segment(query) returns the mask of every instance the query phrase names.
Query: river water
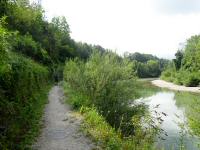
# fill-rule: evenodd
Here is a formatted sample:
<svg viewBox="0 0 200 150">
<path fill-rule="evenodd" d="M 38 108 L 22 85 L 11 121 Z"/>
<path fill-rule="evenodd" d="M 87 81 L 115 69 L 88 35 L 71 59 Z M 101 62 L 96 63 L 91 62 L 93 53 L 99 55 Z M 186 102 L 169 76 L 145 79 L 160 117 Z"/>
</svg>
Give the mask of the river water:
<svg viewBox="0 0 200 150">
<path fill-rule="evenodd" d="M 156 143 L 156 147 L 159 148 L 163 148 L 167 150 L 179 150 L 184 147 L 184 149 L 189 150 L 199 150 L 198 145 L 200 142 L 199 138 L 195 136 L 190 134 L 190 132 L 195 131 L 195 127 L 190 125 L 189 122 L 192 118 L 193 119 L 195 120 L 200 119 L 200 115 L 198 111 L 196 111 L 200 109 L 200 95 L 186 92 L 177 92 L 159 88 L 154 87 L 156 86 L 150 85 L 149 81 L 144 81 L 149 83 L 144 83 L 148 86 L 139 90 L 143 95 L 138 101 L 142 102 L 149 106 L 149 110 L 151 111 L 153 116 L 155 111 L 162 113 L 163 112 L 168 115 L 163 115 L 162 118 L 164 120 L 161 126 L 162 129 L 166 132 L 168 136 L 162 135 L 162 140 L 159 138 Z M 158 105 L 160 105 L 156 109 L 154 107 Z"/>
</svg>

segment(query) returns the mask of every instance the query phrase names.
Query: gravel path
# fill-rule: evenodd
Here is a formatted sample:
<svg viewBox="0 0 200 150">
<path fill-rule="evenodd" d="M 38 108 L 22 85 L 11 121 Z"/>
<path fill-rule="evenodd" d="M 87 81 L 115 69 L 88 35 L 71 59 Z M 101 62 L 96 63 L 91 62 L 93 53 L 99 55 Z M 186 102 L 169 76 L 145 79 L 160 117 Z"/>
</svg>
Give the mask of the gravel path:
<svg viewBox="0 0 200 150">
<path fill-rule="evenodd" d="M 49 102 L 46 107 L 45 109 L 44 122 L 44 128 L 43 128 L 40 136 L 37 140 L 37 142 L 33 145 L 33 149 L 36 150 L 91 150 L 95 148 L 94 144 L 86 137 L 80 131 L 81 117 L 79 117 L 72 112 L 69 105 L 64 104 L 64 95 L 62 89 L 58 86 L 54 86 L 51 90 L 49 94 Z"/>
<path fill-rule="evenodd" d="M 168 82 L 161 80 L 155 80 L 151 81 L 153 85 L 155 85 L 159 87 L 166 88 L 173 90 L 180 91 L 186 91 L 191 92 L 200 93 L 200 87 L 187 87 L 178 85 Z"/>
</svg>

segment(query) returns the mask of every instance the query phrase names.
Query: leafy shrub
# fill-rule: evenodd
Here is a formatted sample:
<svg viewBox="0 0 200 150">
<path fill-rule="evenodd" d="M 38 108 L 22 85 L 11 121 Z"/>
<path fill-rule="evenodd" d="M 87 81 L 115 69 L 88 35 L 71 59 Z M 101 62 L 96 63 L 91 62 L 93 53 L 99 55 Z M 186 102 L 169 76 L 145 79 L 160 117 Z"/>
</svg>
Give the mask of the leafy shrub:
<svg viewBox="0 0 200 150">
<path fill-rule="evenodd" d="M 162 73 L 161 78 L 168 81 L 183 85 L 192 87 L 197 86 L 199 86 L 200 80 L 200 56 L 200 48 L 199 50 L 200 42 L 200 35 L 195 35 L 188 39 L 186 44 L 184 48 L 184 50 L 178 50 L 176 54 L 175 55 L 176 57 L 177 58 L 172 60 L 170 64 L 169 62 L 168 68 Z"/>
<path fill-rule="evenodd" d="M 78 109 L 82 107 L 83 106 L 89 106 L 90 104 L 90 102 L 88 98 L 89 97 L 85 97 L 87 96 L 80 93 L 80 92 L 78 93 L 70 88 L 69 84 L 68 84 L 65 82 L 63 82 L 64 92 L 65 90 L 67 97 L 68 95 L 68 103 L 70 103 L 73 107 L 74 109 Z"/>
<path fill-rule="evenodd" d="M 36 133 L 37 127 L 40 117 L 42 113 L 42 109 L 46 101 L 46 87 L 48 84 L 49 74 L 48 69 L 28 59 L 14 53 L 8 52 L 9 58 L 4 62 L 8 69 L 0 69 L 0 112 L 1 116 L 0 121 L 0 149 L 22 149 L 28 144 L 30 144 L 30 140 L 33 138 Z"/>
<path fill-rule="evenodd" d="M 49 56 L 46 50 L 43 49 L 40 44 L 35 41 L 34 40 L 30 34 L 22 35 L 17 34 L 17 35 L 13 36 L 16 37 L 13 39 L 12 37 L 12 41 L 9 42 L 12 43 L 13 47 L 13 49 L 17 52 L 19 52 L 34 59 L 35 60 L 36 60 L 42 63 L 47 65 L 51 63 L 50 57 Z"/>
<path fill-rule="evenodd" d="M 120 122 L 123 121 L 122 128 L 126 126 L 123 132 L 129 134 L 129 130 L 125 131 L 125 129 L 129 129 L 129 123 L 128 123 L 131 119 L 132 115 L 138 111 L 129 107 L 129 101 L 134 98 L 135 81 L 135 77 L 132 71 L 132 64 L 128 60 L 124 60 L 120 59 L 117 55 L 112 53 L 102 54 L 98 53 L 94 53 L 89 59 L 86 63 L 83 62 L 77 59 L 68 61 L 66 64 L 64 71 L 64 76 L 65 80 L 74 91 L 78 94 L 82 96 L 87 97 L 87 106 L 91 106 L 94 105 L 97 109 L 106 119 L 112 126 L 116 128 L 116 129 L 120 127 Z M 83 105 L 86 104 L 76 99 L 73 104 Z"/>
<path fill-rule="evenodd" d="M 200 82 L 200 74 L 197 72 L 187 72 L 183 75 L 185 78 L 183 82 L 184 85 L 186 86 L 190 86 L 190 87 L 194 86 L 198 86 Z"/>
<path fill-rule="evenodd" d="M 174 78 L 174 83 L 179 85 L 183 85 L 184 83 L 183 84 L 184 79 L 183 74 L 186 72 L 182 71 L 178 71 L 180 72 L 177 72 Z"/>
<path fill-rule="evenodd" d="M 47 93 L 49 82 L 49 72 L 47 68 L 37 63 L 30 59 L 23 56 L 10 51 L 13 49 L 11 39 L 16 34 L 7 30 L 4 26 L 5 22 L 3 17 L 0 21 L 0 115 L 1 113 L 0 122 L 0 149 L 24 149 L 28 148 L 27 145 L 30 145 L 39 128 L 39 120 L 42 114 L 44 105 L 47 99 Z M 30 37 L 26 37 L 23 42 L 25 41 L 24 47 L 25 48 L 21 47 L 23 51 L 30 45 L 30 53 L 38 48 Z"/>
<path fill-rule="evenodd" d="M 173 82 L 180 85 L 183 85 L 191 87 L 194 86 L 198 86 L 200 83 L 200 73 L 198 72 L 190 72 L 186 70 L 182 70 L 184 69 L 174 72 L 171 70 L 165 70 L 162 74 L 161 79 L 171 82 Z"/>
<path fill-rule="evenodd" d="M 172 72 L 172 70 L 167 70 L 163 71 L 161 75 L 161 79 L 171 82 L 173 82 L 175 77 L 175 72 Z"/>
</svg>

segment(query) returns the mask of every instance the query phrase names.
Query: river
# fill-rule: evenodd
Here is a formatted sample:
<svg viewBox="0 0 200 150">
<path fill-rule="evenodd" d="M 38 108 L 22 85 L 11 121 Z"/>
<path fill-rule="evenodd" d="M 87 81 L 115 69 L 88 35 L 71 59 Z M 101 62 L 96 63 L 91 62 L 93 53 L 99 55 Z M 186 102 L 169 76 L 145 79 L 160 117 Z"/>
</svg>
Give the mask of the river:
<svg viewBox="0 0 200 150">
<path fill-rule="evenodd" d="M 182 145 L 183 150 L 196 150 L 200 149 L 200 147 L 197 146 L 200 142 L 199 138 L 193 134 L 191 136 L 190 132 L 196 132 L 196 128 L 195 128 L 194 124 L 191 123 L 191 120 L 199 121 L 200 123 L 200 112 L 198 112 L 200 109 L 200 94 L 196 94 L 187 92 L 177 92 L 170 90 L 160 88 L 156 87 L 149 82 L 151 81 L 146 80 L 144 81 L 140 81 L 143 86 L 143 87 L 139 89 L 140 95 L 141 95 L 138 101 L 146 104 L 152 114 L 153 116 L 155 111 L 160 112 L 160 113 L 163 112 L 168 115 L 163 115 L 162 119 L 164 120 L 161 126 L 162 129 L 166 132 L 168 136 L 162 135 L 162 140 L 159 138 L 155 144 L 157 148 L 163 148 L 167 150 L 171 149 L 176 150 L 180 150 Z M 156 111 L 155 108 L 156 105 L 160 105 L 156 109 Z"/>
</svg>

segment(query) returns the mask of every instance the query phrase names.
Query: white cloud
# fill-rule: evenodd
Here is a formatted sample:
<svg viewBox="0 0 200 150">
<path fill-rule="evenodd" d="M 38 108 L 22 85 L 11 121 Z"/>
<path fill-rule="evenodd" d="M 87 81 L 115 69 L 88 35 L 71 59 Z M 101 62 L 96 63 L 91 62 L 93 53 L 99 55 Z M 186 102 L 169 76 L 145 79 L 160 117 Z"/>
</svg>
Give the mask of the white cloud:
<svg viewBox="0 0 200 150">
<path fill-rule="evenodd" d="M 172 58 L 179 46 L 179 43 L 184 41 L 192 35 L 200 33 L 200 13 L 168 15 L 158 12 L 155 8 L 155 0 L 83 0 L 43 0 L 42 3 L 46 11 L 48 18 L 57 15 L 62 15 L 66 16 L 72 32 L 71 36 L 76 40 L 94 44 L 99 44 L 106 48 L 115 49 L 121 54 L 126 51 L 133 52 L 137 51 L 143 53 L 150 53 L 161 57 Z"/>
</svg>

